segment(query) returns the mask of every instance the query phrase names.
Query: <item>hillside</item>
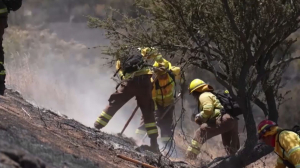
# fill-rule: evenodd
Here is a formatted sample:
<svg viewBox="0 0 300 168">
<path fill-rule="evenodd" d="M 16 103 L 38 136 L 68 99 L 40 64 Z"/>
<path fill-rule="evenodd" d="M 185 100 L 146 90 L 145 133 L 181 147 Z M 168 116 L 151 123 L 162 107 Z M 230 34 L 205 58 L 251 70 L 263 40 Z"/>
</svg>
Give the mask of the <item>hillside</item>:
<svg viewBox="0 0 300 168">
<path fill-rule="evenodd" d="M 117 157 L 118 153 L 158 167 L 184 167 L 184 165 L 166 160 L 161 161 L 155 156 L 139 153 L 134 150 L 136 145 L 133 139 L 136 139 L 135 130 L 138 126 L 141 114 L 139 110 L 124 133 L 128 138 L 122 138 L 115 135 L 121 130 L 136 105 L 135 99 L 123 106 L 106 127 L 100 132 L 90 128 L 98 115 L 106 105 L 108 97 L 114 92 L 116 83 L 111 78 L 116 70 L 110 66 L 110 58 L 102 54 L 100 46 L 109 44 L 109 40 L 104 37 L 105 30 L 88 29 L 86 14 L 105 19 L 109 5 L 117 8 L 122 12 L 128 13 L 132 10 L 131 0 L 87 0 L 65 0 L 64 2 L 55 0 L 46 0 L 42 2 L 35 0 L 25 0 L 21 10 L 9 13 L 9 26 L 5 31 L 4 37 L 5 65 L 7 71 L 6 86 L 14 90 L 7 90 L 6 96 L 0 98 L 0 168 L 21 167 L 88 167 L 142 167 Z M 281 94 L 291 89 L 286 102 L 279 108 L 279 125 L 287 128 L 299 123 L 300 119 L 299 104 L 300 94 L 299 79 L 299 61 L 294 61 L 283 76 L 283 83 L 288 84 L 279 90 Z M 175 130 L 176 154 L 172 155 L 171 160 L 183 160 L 185 152 L 198 125 L 190 120 L 190 115 L 197 107 L 197 103 L 190 95 L 186 94 L 183 100 L 184 104 L 178 103 L 175 110 L 175 115 L 178 123 Z M 197 167 L 211 161 L 215 158 L 226 155 L 220 136 L 216 136 L 205 143 L 195 163 L 191 163 L 190 167 Z M 195 78 L 199 78 L 211 84 L 217 89 L 223 89 L 223 86 L 216 81 L 214 76 L 206 71 L 192 67 L 186 70 L 186 80 L 190 81 Z M 250 168 L 268 168 L 273 166 L 276 161 L 276 154 L 271 154 L 246 167 Z M 241 145 L 243 145 L 247 136 L 242 116 L 239 121 L 239 134 Z M 255 107 L 253 113 L 257 123 L 265 117 L 261 110 Z M 299 54 L 299 41 L 294 44 L 294 54 Z M 182 119 L 178 120 L 181 115 L 183 107 L 185 111 Z M 176 59 L 169 60 L 175 65 Z M 300 31 L 294 35 L 300 37 Z"/>
<path fill-rule="evenodd" d="M 137 167 L 137 165 L 119 158 L 116 156 L 119 154 L 159 167 L 167 168 L 186 167 L 184 163 L 175 163 L 165 158 L 159 159 L 158 155 L 140 153 L 134 150 L 135 142 L 128 138 L 123 138 L 113 135 L 107 134 L 85 126 L 74 120 L 60 115 L 48 110 L 35 107 L 23 99 L 19 93 L 12 90 L 7 90 L 5 96 L 0 98 L 0 167 L 8 168 L 13 167 L 35 168 L 52 167 L 77 168 L 86 167 L 93 168 L 99 167 L 103 168 L 108 167 L 112 168 L 123 167 Z"/>
</svg>

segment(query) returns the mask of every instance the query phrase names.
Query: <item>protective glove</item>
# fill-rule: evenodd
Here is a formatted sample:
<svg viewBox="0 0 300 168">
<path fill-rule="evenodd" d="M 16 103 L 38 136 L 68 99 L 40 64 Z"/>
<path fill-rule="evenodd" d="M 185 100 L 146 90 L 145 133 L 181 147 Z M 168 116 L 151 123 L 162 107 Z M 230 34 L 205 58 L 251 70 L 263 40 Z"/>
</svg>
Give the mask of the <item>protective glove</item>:
<svg viewBox="0 0 300 168">
<path fill-rule="evenodd" d="M 200 114 L 200 113 L 195 116 L 195 121 L 198 125 L 202 125 L 202 120 L 203 120 Z"/>
</svg>

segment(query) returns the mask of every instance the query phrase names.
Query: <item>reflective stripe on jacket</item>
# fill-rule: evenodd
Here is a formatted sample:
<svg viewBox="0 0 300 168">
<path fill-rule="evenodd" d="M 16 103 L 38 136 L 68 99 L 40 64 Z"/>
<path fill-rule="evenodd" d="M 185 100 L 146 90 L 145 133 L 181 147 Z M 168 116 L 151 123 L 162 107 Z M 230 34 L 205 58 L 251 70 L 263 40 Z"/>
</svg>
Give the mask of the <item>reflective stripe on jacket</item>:
<svg viewBox="0 0 300 168">
<path fill-rule="evenodd" d="M 291 131 L 282 131 L 281 133 L 276 135 L 276 139 L 274 152 L 276 152 L 279 156 L 275 168 L 284 168 L 286 167 L 283 162 L 282 159 L 289 161 L 292 164 L 297 168 L 300 168 L 300 136 L 295 133 Z M 278 136 L 279 134 L 279 138 Z M 279 140 L 279 144 L 278 142 Z"/>
<path fill-rule="evenodd" d="M 4 4 L 3 0 L 0 0 L 0 16 L 7 16 L 8 12 L 8 10 L 5 4 Z"/>
<path fill-rule="evenodd" d="M 213 118 L 215 118 L 219 116 L 220 115 L 220 111 L 223 107 L 217 98 L 213 93 L 209 92 L 205 92 L 201 94 L 200 93 L 199 99 L 199 103 L 200 117 L 202 118 L 202 122 L 204 123 L 208 121 L 208 119 Z"/>
</svg>

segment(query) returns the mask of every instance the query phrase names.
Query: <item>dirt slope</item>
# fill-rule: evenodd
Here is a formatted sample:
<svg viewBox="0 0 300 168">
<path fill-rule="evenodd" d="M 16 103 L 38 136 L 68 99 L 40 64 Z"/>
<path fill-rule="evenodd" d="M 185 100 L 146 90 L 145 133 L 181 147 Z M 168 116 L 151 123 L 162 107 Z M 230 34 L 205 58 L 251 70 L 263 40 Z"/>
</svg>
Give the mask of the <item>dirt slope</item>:
<svg viewBox="0 0 300 168">
<path fill-rule="evenodd" d="M 145 154 L 139 153 L 134 150 L 135 143 L 130 138 L 123 138 L 107 134 L 85 126 L 74 120 L 69 119 L 65 116 L 62 116 L 48 110 L 38 108 L 25 101 L 19 93 L 8 89 L 4 97 L 0 96 L 0 167 L 8 168 L 17 167 L 35 168 L 43 167 L 82 168 L 82 167 L 89 168 L 99 167 L 103 168 L 132 167 L 142 167 L 116 157 L 118 153 L 147 163 L 157 167 L 187 167 L 186 164 L 172 162 L 164 158 L 159 159 L 159 157 L 150 153 Z"/>
</svg>

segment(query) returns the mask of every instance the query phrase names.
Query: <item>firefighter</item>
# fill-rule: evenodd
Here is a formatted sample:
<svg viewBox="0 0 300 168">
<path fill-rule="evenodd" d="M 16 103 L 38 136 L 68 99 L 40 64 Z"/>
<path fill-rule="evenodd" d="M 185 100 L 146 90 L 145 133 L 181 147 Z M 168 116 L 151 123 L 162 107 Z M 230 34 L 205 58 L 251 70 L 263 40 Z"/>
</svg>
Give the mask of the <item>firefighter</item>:
<svg viewBox="0 0 300 168">
<path fill-rule="evenodd" d="M 198 102 L 198 113 L 195 118 L 195 122 L 201 127 L 196 130 L 190 146 L 188 147 L 186 155 L 188 159 L 196 159 L 197 155 L 200 153 L 200 149 L 203 144 L 209 139 L 217 135 L 221 134 L 224 147 L 227 154 L 233 154 L 239 149 L 238 124 L 238 120 L 226 113 L 221 115 L 221 111 L 223 107 L 220 102 L 212 92 L 214 91 L 214 88 L 203 81 L 199 79 L 194 79 L 189 86 L 189 93 L 193 95 L 193 96 Z"/>
<path fill-rule="evenodd" d="M 119 74 L 123 80 L 120 85 L 120 88 L 116 92 L 111 95 L 109 99 L 109 103 L 95 122 L 94 125 L 95 128 L 100 129 L 106 126 L 107 124 L 112 118 L 117 111 L 134 96 L 136 97 L 137 103 L 142 112 L 143 118 L 145 122 L 145 126 L 148 135 L 150 139 L 150 146 L 153 152 L 159 152 L 159 147 L 157 142 L 158 132 L 155 121 L 155 117 L 153 113 L 154 107 L 152 100 L 152 82 L 151 84 L 152 70 L 147 66 L 143 66 L 142 68 L 129 73 L 125 73 L 122 69 L 125 68 L 121 66 L 120 60 L 118 60 L 116 64 L 116 68 Z M 136 59 L 146 59 L 151 58 L 146 55 L 142 58 L 142 56 L 138 55 L 127 61 L 133 60 L 132 61 L 137 63 Z M 129 64 L 131 62 L 125 62 Z"/>
<path fill-rule="evenodd" d="M 8 27 L 7 20 L 8 14 L 8 10 L 6 6 L 3 1 L 4 0 L 0 0 L 0 37 L 1 35 L 0 43 L 1 41 L 0 48 L 0 95 L 4 95 L 5 87 L 5 82 L 6 72 L 4 66 L 4 56 L 3 41 L 4 29 Z"/>
<path fill-rule="evenodd" d="M 155 108 L 156 121 L 161 130 L 161 134 L 160 140 L 164 146 L 167 145 L 167 149 L 172 146 L 172 138 L 174 129 L 173 120 L 174 111 L 175 91 L 176 87 L 175 82 L 180 80 L 180 67 L 172 66 L 170 62 L 164 59 L 160 54 L 153 65 L 156 69 L 155 73 L 157 76 L 157 80 L 153 84 L 152 97 Z M 144 121 L 141 117 L 141 122 L 139 127 L 136 131 L 136 134 L 141 138 L 145 133 Z M 164 115 L 163 119 L 161 117 Z"/>
<path fill-rule="evenodd" d="M 286 130 L 284 130 L 278 126 L 275 122 L 268 120 L 262 120 L 258 125 L 258 133 L 259 139 L 265 143 L 266 144 L 273 147 L 275 152 L 278 156 L 277 162 L 275 168 L 282 168 L 289 167 L 300 168 L 300 138 L 298 134 L 292 131 Z"/>
</svg>

